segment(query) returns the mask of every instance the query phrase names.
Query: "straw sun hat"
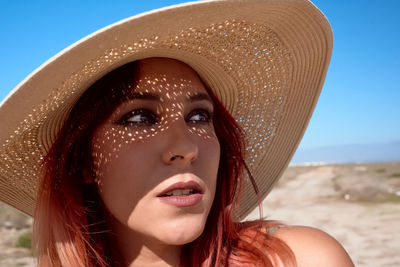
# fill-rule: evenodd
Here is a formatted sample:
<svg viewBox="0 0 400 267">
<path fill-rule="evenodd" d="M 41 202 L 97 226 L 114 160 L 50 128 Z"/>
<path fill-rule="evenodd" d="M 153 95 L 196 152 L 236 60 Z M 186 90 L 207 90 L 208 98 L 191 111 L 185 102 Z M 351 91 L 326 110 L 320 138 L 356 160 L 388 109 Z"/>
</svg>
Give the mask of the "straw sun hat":
<svg viewBox="0 0 400 267">
<path fill-rule="evenodd" d="M 310 2 L 305 0 L 222 0 L 192 2 L 156 10 L 129 18 L 102 29 L 67 48 L 46 62 L 19 84 L 0 105 L 0 200 L 28 214 L 33 215 L 38 184 L 38 172 L 41 160 L 55 139 L 57 133 L 75 102 L 90 85 L 110 71 L 129 62 L 150 57 L 164 57 L 177 59 L 190 65 L 215 92 L 227 109 L 243 127 L 247 135 L 247 161 L 259 187 L 261 196 L 265 197 L 288 164 L 302 137 L 317 101 L 325 78 L 332 51 L 332 34 L 330 26 L 323 14 Z M 250 183 L 246 183 L 239 213 L 242 218 L 255 207 L 257 200 Z"/>
</svg>

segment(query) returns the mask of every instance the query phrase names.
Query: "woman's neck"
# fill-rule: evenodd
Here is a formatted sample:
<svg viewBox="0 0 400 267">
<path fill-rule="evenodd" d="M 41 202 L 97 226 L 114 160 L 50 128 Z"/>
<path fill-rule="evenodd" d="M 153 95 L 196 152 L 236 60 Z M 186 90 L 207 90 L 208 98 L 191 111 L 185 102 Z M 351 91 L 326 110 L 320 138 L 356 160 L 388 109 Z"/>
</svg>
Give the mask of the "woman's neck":
<svg viewBox="0 0 400 267">
<path fill-rule="evenodd" d="M 127 266 L 131 267 L 140 266 L 153 266 L 157 267 L 172 266 L 176 267 L 179 266 L 182 246 L 170 245 L 164 244 L 157 240 L 134 231 L 116 221 L 117 220 L 108 221 L 108 222 L 112 232 L 111 245 L 111 255 L 114 262 L 118 262 L 117 266 Z"/>
</svg>

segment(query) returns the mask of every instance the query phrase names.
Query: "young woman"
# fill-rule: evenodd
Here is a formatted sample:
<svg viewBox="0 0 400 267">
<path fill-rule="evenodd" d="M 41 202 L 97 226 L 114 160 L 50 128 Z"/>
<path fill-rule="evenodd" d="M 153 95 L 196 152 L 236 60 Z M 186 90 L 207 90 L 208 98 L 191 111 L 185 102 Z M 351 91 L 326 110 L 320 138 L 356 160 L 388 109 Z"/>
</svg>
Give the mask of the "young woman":
<svg viewBox="0 0 400 267">
<path fill-rule="evenodd" d="M 331 52 L 331 35 L 329 25 L 321 13 L 308 1 L 208 1 L 174 7 L 129 19 L 99 32 L 61 53 L 22 84 L 1 106 L 0 115 L 7 123 L 6 129 L 2 129 L 1 174 L 3 185 L 0 194 L 2 200 L 30 214 L 35 218 L 35 245 L 39 266 L 353 266 L 349 257 L 337 241 L 317 229 L 285 226 L 273 221 L 239 222 L 269 191 L 287 164 L 304 131 L 322 85 Z"/>
</svg>

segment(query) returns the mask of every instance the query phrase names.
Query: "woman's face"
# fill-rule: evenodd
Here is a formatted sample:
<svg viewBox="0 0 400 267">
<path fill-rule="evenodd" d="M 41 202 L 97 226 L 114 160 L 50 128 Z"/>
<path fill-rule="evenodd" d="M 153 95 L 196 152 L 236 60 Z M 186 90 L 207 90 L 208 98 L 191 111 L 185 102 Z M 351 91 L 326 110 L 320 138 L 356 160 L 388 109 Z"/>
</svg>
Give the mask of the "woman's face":
<svg viewBox="0 0 400 267">
<path fill-rule="evenodd" d="M 114 222 L 112 226 L 117 233 L 127 235 L 135 233 L 163 244 L 180 245 L 193 241 L 202 233 L 214 198 L 220 154 L 220 147 L 212 123 L 213 105 L 202 83 L 195 72 L 185 64 L 171 59 L 152 58 L 141 61 L 137 84 L 133 89 L 133 97 L 121 104 L 95 132 L 92 141 L 92 150 L 97 184 L 99 193 Z"/>
</svg>

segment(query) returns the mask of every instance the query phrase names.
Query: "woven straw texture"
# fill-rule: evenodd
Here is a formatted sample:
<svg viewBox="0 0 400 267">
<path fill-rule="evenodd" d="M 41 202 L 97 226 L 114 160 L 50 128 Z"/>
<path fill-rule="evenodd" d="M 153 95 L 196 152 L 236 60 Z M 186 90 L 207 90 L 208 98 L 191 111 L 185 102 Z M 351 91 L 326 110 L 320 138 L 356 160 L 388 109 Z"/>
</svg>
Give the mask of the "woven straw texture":
<svg viewBox="0 0 400 267">
<path fill-rule="evenodd" d="M 332 49 L 332 34 L 329 23 L 320 11 L 307 0 L 249 0 L 245 1 L 211 1 L 190 3 L 157 10 L 127 19 L 96 32 L 61 52 L 44 64 L 21 83 L 0 106 L 0 200 L 28 214 L 33 215 L 41 160 L 51 145 L 69 111 L 86 88 L 109 71 L 134 60 L 150 57 L 167 57 L 180 60 L 191 66 L 216 93 L 228 110 L 243 127 L 247 135 L 247 161 L 260 189 L 261 197 L 265 197 L 288 164 L 303 135 L 317 101 L 327 71 Z M 250 183 L 246 183 L 238 215 L 242 218 L 255 207 L 257 200 Z"/>
</svg>

